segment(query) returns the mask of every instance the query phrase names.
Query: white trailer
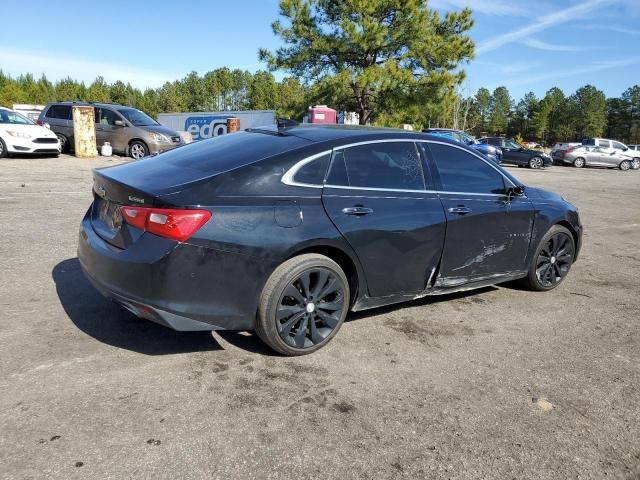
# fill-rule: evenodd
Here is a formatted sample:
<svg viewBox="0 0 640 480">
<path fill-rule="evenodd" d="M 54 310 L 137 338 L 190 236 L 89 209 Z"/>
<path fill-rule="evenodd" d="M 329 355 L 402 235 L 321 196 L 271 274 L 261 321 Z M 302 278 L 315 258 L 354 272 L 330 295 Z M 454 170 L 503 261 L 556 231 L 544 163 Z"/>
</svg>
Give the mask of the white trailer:
<svg viewBox="0 0 640 480">
<path fill-rule="evenodd" d="M 227 119 L 231 117 L 239 118 L 240 122 L 240 130 L 251 128 L 270 126 L 274 126 L 276 122 L 275 110 L 257 110 L 254 111 L 199 112 L 175 113 L 162 113 L 158 114 L 158 122 L 181 133 L 181 131 L 190 133 L 194 141 L 209 138 L 227 133 Z"/>
</svg>

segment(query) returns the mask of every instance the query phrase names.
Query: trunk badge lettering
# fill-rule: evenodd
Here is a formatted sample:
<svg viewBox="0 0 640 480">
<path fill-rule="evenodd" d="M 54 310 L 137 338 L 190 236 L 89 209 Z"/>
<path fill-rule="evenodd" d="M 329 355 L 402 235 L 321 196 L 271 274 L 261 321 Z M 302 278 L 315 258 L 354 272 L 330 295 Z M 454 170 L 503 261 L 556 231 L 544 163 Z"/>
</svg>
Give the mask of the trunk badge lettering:
<svg viewBox="0 0 640 480">
<path fill-rule="evenodd" d="M 138 197 L 132 196 L 128 196 L 128 199 L 133 202 L 142 203 L 144 203 L 144 199 Z"/>
</svg>

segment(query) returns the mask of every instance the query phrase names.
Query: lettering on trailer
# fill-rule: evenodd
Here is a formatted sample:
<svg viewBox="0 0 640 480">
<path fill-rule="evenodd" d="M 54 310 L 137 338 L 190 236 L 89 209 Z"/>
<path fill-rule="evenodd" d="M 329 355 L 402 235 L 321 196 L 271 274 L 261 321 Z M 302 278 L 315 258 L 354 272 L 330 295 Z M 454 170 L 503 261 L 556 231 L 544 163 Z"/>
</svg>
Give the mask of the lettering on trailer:
<svg viewBox="0 0 640 480">
<path fill-rule="evenodd" d="M 185 121 L 184 130 L 190 133 L 194 141 L 205 139 L 221 135 L 227 133 L 227 115 L 216 115 L 214 116 L 198 116 L 188 117 Z"/>
</svg>

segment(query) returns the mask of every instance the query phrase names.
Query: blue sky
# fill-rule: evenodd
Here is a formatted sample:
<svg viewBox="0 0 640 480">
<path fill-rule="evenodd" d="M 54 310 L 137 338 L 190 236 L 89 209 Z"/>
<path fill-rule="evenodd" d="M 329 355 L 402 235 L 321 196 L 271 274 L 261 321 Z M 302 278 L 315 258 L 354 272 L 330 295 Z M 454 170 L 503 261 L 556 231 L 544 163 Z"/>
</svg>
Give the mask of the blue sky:
<svg viewBox="0 0 640 480">
<path fill-rule="evenodd" d="M 89 83 L 99 74 L 110 82 L 121 79 L 141 88 L 159 86 L 166 81 L 179 78 L 193 70 L 203 73 L 218 67 L 240 68 L 254 71 L 264 67 L 258 62 L 257 51 L 259 47 L 276 48 L 279 42 L 271 32 L 270 23 L 277 18 L 277 0 L 212 1 L 194 0 L 187 2 L 157 0 L 153 2 L 116 0 L 97 2 L 69 0 L 62 2 L 34 0 L 26 2 L 9 1 L 3 8 L 3 34 L 0 38 L 0 69 L 13 75 L 28 72 L 38 75 L 44 72 L 51 80 L 69 76 Z M 517 99 L 530 90 L 541 96 L 551 87 L 559 85 L 567 94 L 588 83 L 595 85 L 610 96 L 620 95 L 627 87 L 640 83 L 640 0 L 430 0 L 430 5 L 443 12 L 468 6 L 473 9 L 476 23 L 471 35 L 477 46 L 475 59 L 463 67 L 468 74 L 464 88 L 469 94 L 484 86 L 491 89 L 504 84 Z"/>
</svg>

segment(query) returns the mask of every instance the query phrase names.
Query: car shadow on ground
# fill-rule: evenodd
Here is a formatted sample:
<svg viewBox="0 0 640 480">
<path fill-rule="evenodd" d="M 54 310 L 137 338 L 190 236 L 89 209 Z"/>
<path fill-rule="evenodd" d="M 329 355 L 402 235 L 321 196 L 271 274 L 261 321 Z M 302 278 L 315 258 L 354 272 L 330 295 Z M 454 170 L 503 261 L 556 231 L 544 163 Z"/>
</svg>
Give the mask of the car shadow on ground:
<svg viewBox="0 0 640 480">
<path fill-rule="evenodd" d="M 140 319 L 122 307 L 105 298 L 87 281 L 82 272 L 77 258 L 71 258 L 61 262 L 54 267 L 52 275 L 60 301 L 67 315 L 80 330 L 101 342 L 117 347 L 148 355 L 161 355 L 220 350 L 223 349 L 210 332 L 178 332 L 146 320 Z"/>
</svg>

